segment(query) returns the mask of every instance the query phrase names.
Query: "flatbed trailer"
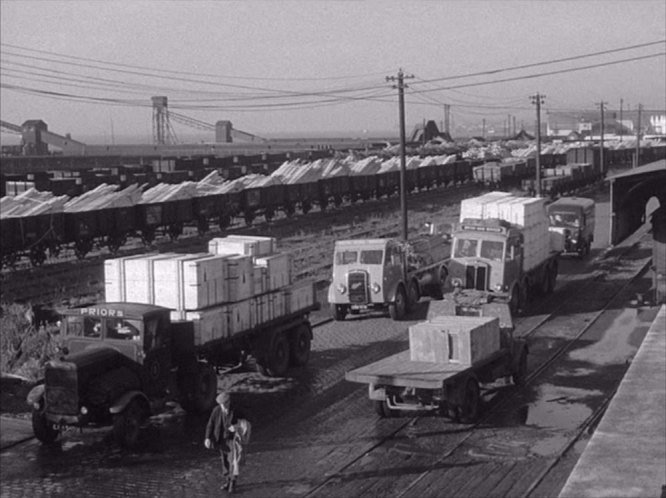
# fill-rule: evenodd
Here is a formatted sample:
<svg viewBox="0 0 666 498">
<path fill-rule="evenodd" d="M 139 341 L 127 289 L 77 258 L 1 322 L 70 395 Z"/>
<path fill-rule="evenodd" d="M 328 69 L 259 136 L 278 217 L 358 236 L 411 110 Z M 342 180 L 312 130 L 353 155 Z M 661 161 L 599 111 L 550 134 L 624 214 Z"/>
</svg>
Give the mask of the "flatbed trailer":
<svg viewBox="0 0 666 498">
<path fill-rule="evenodd" d="M 527 348 L 524 340 L 513 338 L 511 344 L 497 351 L 473 365 L 416 361 L 410 360 L 410 350 L 404 351 L 346 373 L 346 381 L 369 384 L 369 398 L 373 400 L 376 412 L 383 417 L 394 417 L 401 411 L 435 411 L 456 421 L 467 423 L 475 422 L 480 412 L 480 384 L 488 384 L 502 378 L 511 377 L 514 385 L 521 385 L 525 380 L 527 364 Z"/>
</svg>

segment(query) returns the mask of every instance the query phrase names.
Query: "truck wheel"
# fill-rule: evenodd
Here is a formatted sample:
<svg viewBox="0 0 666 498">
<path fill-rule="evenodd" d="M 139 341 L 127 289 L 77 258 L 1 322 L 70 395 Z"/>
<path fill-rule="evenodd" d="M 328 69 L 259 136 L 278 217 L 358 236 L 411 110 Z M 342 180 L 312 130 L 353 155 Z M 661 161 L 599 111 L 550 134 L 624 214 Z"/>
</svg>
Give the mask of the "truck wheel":
<svg viewBox="0 0 666 498">
<path fill-rule="evenodd" d="M 125 448 L 131 448 L 137 445 L 140 434 L 141 426 L 146 417 L 146 413 L 143 407 L 139 401 L 135 399 L 119 414 L 114 417 L 113 428 L 113 433 L 115 438 L 119 445 Z"/>
<path fill-rule="evenodd" d="M 335 321 L 342 321 L 346 318 L 347 311 L 346 307 L 343 305 L 331 304 L 331 314 L 332 314 Z"/>
<path fill-rule="evenodd" d="M 56 440 L 60 433 L 60 431 L 55 428 L 54 424 L 47 420 L 43 410 L 32 410 L 32 426 L 35 437 L 41 442 L 45 444 L 51 444 Z"/>
<path fill-rule="evenodd" d="M 286 337 L 283 333 L 275 333 L 265 356 L 258 364 L 260 372 L 271 377 L 279 377 L 284 375 L 288 369 L 290 360 L 289 349 L 289 344 Z"/>
<path fill-rule="evenodd" d="M 394 302 L 389 304 L 389 313 L 392 319 L 396 321 L 402 320 L 406 314 L 406 309 L 407 301 L 405 293 L 404 287 L 400 286 L 397 291 Z"/>
<path fill-rule="evenodd" d="M 385 400 L 374 400 L 373 403 L 376 412 L 380 417 L 385 418 L 391 418 L 397 416 L 397 411 L 390 408 Z"/>
<path fill-rule="evenodd" d="M 512 374 L 512 380 L 515 386 L 524 386 L 527 373 L 527 355 L 524 349 L 521 352 L 517 367 L 517 368 Z"/>
<path fill-rule="evenodd" d="M 193 413 L 201 413 L 206 411 L 214 406 L 217 393 L 217 376 L 212 366 L 206 363 L 198 363 L 190 368 L 185 369 L 181 374 L 179 381 L 179 388 L 181 392 L 181 397 L 180 402 L 184 410 Z"/>
<path fill-rule="evenodd" d="M 309 360 L 311 348 L 311 330 L 306 324 L 302 324 L 293 331 L 290 338 L 290 353 L 291 363 L 295 366 L 303 366 L 307 364 Z"/>
<path fill-rule="evenodd" d="M 463 403 L 460 409 L 460 420 L 464 423 L 473 423 L 478 419 L 480 408 L 480 394 L 478 382 L 475 379 L 471 378 L 466 382 L 463 398 Z"/>
<path fill-rule="evenodd" d="M 547 277 L 546 294 L 552 294 L 554 291 L 556 284 L 557 273 L 557 269 L 555 268 L 550 268 L 547 273 Z"/>
<path fill-rule="evenodd" d="M 419 302 L 420 296 L 418 285 L 416 282 L 412 281 L 409 286 L 408 299 L 408 309 L 413 310 Z"/>
</svg>

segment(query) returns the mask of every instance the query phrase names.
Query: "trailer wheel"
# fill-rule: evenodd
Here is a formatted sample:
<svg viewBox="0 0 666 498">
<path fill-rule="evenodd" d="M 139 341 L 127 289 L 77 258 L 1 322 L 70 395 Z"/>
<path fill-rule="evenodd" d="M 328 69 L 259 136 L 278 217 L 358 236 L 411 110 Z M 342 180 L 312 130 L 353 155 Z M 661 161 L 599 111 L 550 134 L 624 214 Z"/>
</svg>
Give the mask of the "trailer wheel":
<svg viewBox="0 0 666 498">
<path fill-rule="evenodd" d="M 521 352 L 517 368 L 512 375 L 512 380 L 515 386 L 524 386 L 527 374 L 527 354 L 524 348 Z"/>
<path fill-rule="evenodd" d="M 335 321 L 343 321 L 345 318 L 347 313 L 347 309 L 345 305 L 333 304 L 330 305 L 331 309 L 331 313 Z"/>
<path fill-rule="evenodd" d="M 390 408 L 386 400 L 374 400 L 373 403 L 375 411 L 380 417 L 385 418 L 391 418 L 397 416 L 397 411 Z"/>
<path fill-rule="evenodd" d="M 231 216 L 227 213 L 220 213 L 218 221 L 218 225 L 221 230 L 224 230 L 230 225 L 231 221 Z"/>
<path fill-rule="evenodd" d="M 55 428 L 54 424 L 47 420 L 45 415 L 42 409 L 33 409 L 32 414 L 32 426 L 35 437 L 41 442 L 45 444 L 50 444 L 54 442 L 60 434 L 59 430 Z"/>
<path fill-rule="evenodd" d="M 125 448 L 131 448 L 137 445 L 140 434 L 141 426 L 147 415 L 146 411 L 139 401 L 135 399 L 119 414 L 114 417 L 113 428 L 113 433 L 115 438 L 119 445 Z"/>
<path fill-rule="evenodd" d="M 248 209 L 244 215 L 244 219 L 246 226 L 251 226 L 254 220 L 255 216 L 254 212 L 252 210 Z"/>
<path fill-rule="evenodd" d="M 405 293 L 404 287 L 402 285 L 398 287 L 395 298 L 393 302 L 389 304 L 389 313 L 392 319 L 396 321 L 402 320 L 406 316 L 407 299 Z"/>
<path fill-rule="evenodd" d="M 463 402 L 460 408 L 460 420 L 464 423 L 474 423 L 478 418 L 480 410 L 480 392 L 478 383 L 474 378 L 469 378 L 465 386 L 465 390 L 463 394 Z"/>
<path fill-rule="evenodd" d="M 553 294 L 556 285 L 557 271 L 557 267 L 552 267 L 548 270 L 546 278 L 547 279 L 546 290 L 546 294 Z"/>
<path fill-rule="evenodd" d="M 288 369 L 290 358 L 289 343 L 286 337 L 282 332 L 274 334 L 268 349 L 262 359 L 256 363 L 261 373 L 273 377 L 279 377 L 284 375 Z"/>
<path fill-rule="evenodd" d="M 295 366 L 303 366 L 307 364 L 309 360 L 311 348 L 311 330 L 309 326 L 305 324 L 302 324 L 293 331 L 290 338 L 290 353 L 291 363 Z"/>
</svg>

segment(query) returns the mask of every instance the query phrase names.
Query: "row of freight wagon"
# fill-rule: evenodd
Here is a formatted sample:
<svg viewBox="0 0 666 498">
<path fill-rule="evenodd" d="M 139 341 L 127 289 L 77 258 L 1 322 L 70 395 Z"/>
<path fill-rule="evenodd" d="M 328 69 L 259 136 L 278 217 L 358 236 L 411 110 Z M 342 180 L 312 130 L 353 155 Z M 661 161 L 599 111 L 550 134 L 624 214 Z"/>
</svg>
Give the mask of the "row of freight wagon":
<svg viewBox="0 0 666 498">
<path fill-rule="evenodd" d="M 158 202 L 77 212 L 58 212 L 20 217 L 4 217 L 0 219 L 3 236 L 0 243 L 3 265 L 12 265 L 20 256 L 28 256 L 34 265 L 41 265 L 48 255 L 57 255 L 62 247 L 72 247 L 79 258 L 83 258 L 96 245 L 106 247 L 114 254 L 130 236 L 140 236 L 145 243 L 151 243 L 159 233 L 167 234 L 173 239 L 178 237 L 186 225 L 195 225 L 202 234 L 208 231 L 210 224 L 216 224 L 222 229 L 226 229 L 236 217 L 242 218 L 249 226 L 259 214 L 269 221 L 280 211 L 291 217 L 297 210 L 307 215 L 314 205 L 324 210 L 331 204 L 338 206 L 345 202 L 360 202 L 398 194 L 400 184 L 400 171 L 387 171 L 379 174 L 329 177 L 310 182 L 267 185 L 185 199 L 174 199 Z M 435 164 L 408 170 L 407 185 L 410 191 L 427 189 L 471 181 L 474 161 L 456 161 L 448 164 Z"/>
</svg>

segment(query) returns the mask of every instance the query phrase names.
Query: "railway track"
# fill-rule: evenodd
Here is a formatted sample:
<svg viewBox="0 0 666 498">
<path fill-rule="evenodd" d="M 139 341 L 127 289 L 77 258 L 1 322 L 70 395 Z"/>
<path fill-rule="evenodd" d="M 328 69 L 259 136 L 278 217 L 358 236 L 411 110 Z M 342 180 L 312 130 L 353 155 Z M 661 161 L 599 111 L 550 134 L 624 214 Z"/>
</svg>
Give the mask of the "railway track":
<svg viewBox="0 0 666 498">
<path fill-rule="evenodd" d="M 467 432 L 436 458 L 428 460 L 425 470 L 410 478 L 408 483 L 391 495 L 396 497 L 411 496 L 424 496 L 427 481 L 432 481 L 434 474 L 440 473 L 442 468 L 455 468 L 466 455 L 464 450 L 477 438 L 477 430 L 483 429 L 498 412 L 512 404 L 520 403 L 521 396 L 561 361 L 566 354 L 585 340 L 585 336 L 595 324 L 617 301 L 622 294 L 626 294 L 634 283 L 648 268 L 650 259 L 644 258 L 626 263 L 632 269 L 627 279 L 606 279 L 611 273 L 609 269 L 596 271 L 583 285 L 577 284 L 575 293 L 570 293 L 567 299 L 551 298 L 540 303 L 533 313 L 537 319 L 519 319 L 516 326 L 520 336 L 533 342 L 549 336 L 549 330 L 565 328 L 567 337 L 557 347 L 549 350 L 529 372 L 524 385 L 514 390 L 494 404 L 490 403 L 490 409 L 476 424 L 459 426 Z M 378 461 L 396 441 L 407 439 L 424 416 L 408 417 L 361 453 L 348 459 L 345 464 L 326 477 L 323 481 L 308 491 L 304 496 L 339 496 L 340 488 L 336 487 L 364 461 L 370 461 L 376 453 Z M 613 391 L 604 395 L 605 399 L 569 434 L 559 450 L 538 466 L 536 471 L 527 472 L 529 479 L 521 484 L 519 493 L 514 489 L 509 495 L 525 498 L 541 495 L 534 493 L 567 453 L 602 417 L 617 387 Z M 598 303 L 600 294 L 604 296 L 596 310 L 585 314 L 585 319 L 578 321 L 575 329 L 571 329 L 571 320 L 568 312 L 584 295 L 593 295 Z M 492 472 L 509 474 L 514 472 L 515 462 L 509 462 L 503 467 L 495 462 Z M 635 246 L 631 246 L 622 254 L 615 256 L 620 260 L 633 257 Z M 444 495 L 450 496 L 451 490 L 441 490 Z M 366 492 L 377 493 L 377 489 L 366 489 Z"/>
</svg>

